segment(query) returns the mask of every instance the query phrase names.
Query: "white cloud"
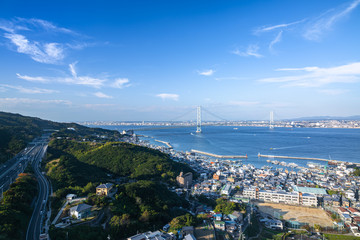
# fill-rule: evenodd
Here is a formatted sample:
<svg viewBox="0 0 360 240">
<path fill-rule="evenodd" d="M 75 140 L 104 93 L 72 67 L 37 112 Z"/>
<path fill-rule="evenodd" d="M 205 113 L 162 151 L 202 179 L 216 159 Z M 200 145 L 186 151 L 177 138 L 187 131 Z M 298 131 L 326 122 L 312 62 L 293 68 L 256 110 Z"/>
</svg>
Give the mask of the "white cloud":
<svg viewBox="0 0 360 240">
<path fill-rule="evenodd" d="M 86 108 L 93 109 L 105 109 L 107 108 L 117 106 L 114 104 L 86 104 L 84 105 Z"/>
<path fill-rule="evenodd" d="M 77 73 L 76 66 L 77 62 L 73 62 L 75 63 L 69 64 L 69 71 L 71 76 L 63 77 L 50 77 L 36 76 L 36 77 L 24 75 L 17 73 L 18 78 L 23 79 L 29 81 L 46 83 L 47 82 L 57 82 L 69 84 L 89 86 L 89 87 L 100 88 L 106 86 L 116 88 L 121 88 L 128 87 L 130 86 L 129 82 L 131 82 L 126 78 L 122 78 L 116 79 L 114 83 L 105 85 L 106 82 L 110 80 L 106 79 L 96 78 L 95 77 L 87 76 L 82 76 Z"/>
<path fill-rule="evenodd" d="M 54 90 L 38 88 L 27 88 L 20 86 L 9 85 L 5 84 L 1 84 L 0 86 L 6 89 L 14 89 L 22 93 L 31 94 L 49 94 L 58 92 L 59 91 Z"/>
<path fill-rule="evenodd" d="M 60 32 L 62 33 L 73 34 L 77 34 L 75 35 L 79 34 L 69 29 L 55 26 L 54 24 L 48 21 L 40 19 L 33 18 L 29 19 L 21 18 L 16 18 L 17 22 L 20 23 L 30 24 L 35 26 L 36 27 L 41 27 L 48 31 Z"/>
<path fill-rule="evenodd" d="M 240 51 L 239 49 L 235 49 L 232 53 L 236 55 L 243 56 L 253 56 L 257 58 L 260 58 L 264 56 L 258 53 L 259 47 L 257 44 L 250 44 L 246 50 L 247 51 Z"/>
<path fill-rule="evenodd" d="M 254 101 L 230 101 L 229 104 L 235 106 L 242 106 L 246 107 L 258 105 L 260 104 L 260 102 Z"/>
<path fill-rule="evenodd" d="M 99 88 L 103 86 L 106 80 L 92 77 L 86 76 L 78 76 L 75 66 L 77 62 L 70 64 L 69 65 L 69 70 L 72 76 L 73 77 L 57 78 L 56 77 L 57 81 L 70 84 L 82 85 L 91 86 L 89 87 Z"/>
<path fill-rule="evenodd" d="M 103 98 L 110 99 L 114 97 L 105 94 L 101 92 L 97 92 L 93 94 L 95 95 L 94 96 L 98 97 L 99 98 Z"/>
<path fill-rule="evenodd" d="M 179 100 L 179 96 L 178 94 L 160 93 L 162 94 L 157 94 L 156 97 L 159 97 L 163 99 L 164 100 L 168 100 L 166 99 L 177 101 Z"/>
<path fill-rule="evenodd" d="M 67 100 L 44 100 L 38 99 L 20 98 L 0 98 L 0 106 L 8 107 L 9 106 L 21 105 L 25 104 L 29 105 L 38 104 L 57 104 L 68 105 L 72 105 L 72 102 Z"/>
<path fill-rule="evenodd" d="M 15 18 L 11 20 L 0 19 L 0 30 L 5 32 L 3 36 L 10 41 L 8 45 L 10 49 L 20 53 L 28 55 L 35 61 L 48 64 L 56 64 L 65 58 L 65 50 L 70 49 L 80 49 L 86 46 L 86 43 L 82 43 L 78 40 L 81 35 L 67 28 L 58 27 L 54 24 L 45 20 L 33 18 L 29 19 L 21 18 Z M 62 42 L 58 42 L 60 38 Z"/>
<path fill-rule="evenodd" d="M 129 87 L 131 84 L 128 83 L 130 82 L 129 79 L 125 78 L 119 78 L 117 79 L 116 79 L 112 85 L 112 87 L 121 89 L 122 88 Z"/>
<path fill-rule="evenodd" d="M 302 20 L 289 23 L 280 24 L 271 26 L 263 27 L 259 28 L 253 32 L 256 34 L 264 32 L 272 31 L 273 30 L 287 28 L 287 27 L 301 23 L 305 21 L 305 19 Z"/>
<path fill-rule="evenodd" d="M 281 41 L 282 37 L 282 35 L 283 31 L 280 31 L 276 36 L 270 43 L 269 46 L 269 50 L 272 51 L 273 51 L 273 46 L 277 43 Z"/>
<path fill-rule="evenodd" d="M 43 77 L 33 77 L 25 75 L 22 75 L 18 73 L 16 73 L 17 77 L 20 79 L 22 79 L 28 81 L 35 82 L 39 82 L 43 83 L 48 82 L 48 79 L 47 79 Z"/>
<path fill-rule="evenodd" d="M 300 74 L 294 75 L 269 78 L 260 79 L 259 82 L 281 83 L 285 86 L 318 87 L 333 83 L 350 83 L 359 81 L 360 77 L 360 62 L 356 62 L 354 63 L 328 68 L 313 67 L 297 68 L 287 68 L 277 69 L 277 71 L 283 71 L 300 72 Z"/>
<path fill-rule="evenodd" d="M 32 59 L 38 62 L 45 63 L 53 64 L 58 62 L 64 58 L 63 48 L 60 44 L 56 43 L 51 43 L 41 44 L 38 42 L 32 42 L 28 40 L 25 36 L 19 34 L 13 33 L 4 33 L 4 37 L 10 40 L 12 44 L 17 47 L 17 52 L 29 55 Z"/>
<path fill-rule="evenodd" d="M 199 71 L 197 71 L 199 75 L 208 76 L 210 76 L 214 74 L 216 72 L 214 70 L 210 69 L 209 70 Z"/>
<path fill-rule="evenodd" d="M 360 4 L 360 0 L 355 0 L 350 3 L 345 9 L 343 5 L 342 6 L 332 10 L 328 11 L 320 16 L 309 24 L 309 25 L 305 30 L 304 35 L 303 33 L 304 38 L 308 39 L 309 40 L 316 40 L 314 41 L 320 40 L 321 36 L 325 31 L 330 31 L 333 26 L 333 25 L 341 19 L 345 17 L 349 14 Z"/>
</svg>

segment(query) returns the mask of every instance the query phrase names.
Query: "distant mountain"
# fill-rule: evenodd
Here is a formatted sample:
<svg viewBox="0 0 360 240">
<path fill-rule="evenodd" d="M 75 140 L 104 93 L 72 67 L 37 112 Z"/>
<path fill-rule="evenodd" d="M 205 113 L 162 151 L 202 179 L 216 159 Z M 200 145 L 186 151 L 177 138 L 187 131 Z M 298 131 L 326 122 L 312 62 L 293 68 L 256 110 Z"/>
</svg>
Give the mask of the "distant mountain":
<svg viewBox="0 0 360 240">
<path fill-rule="evenodd" d="M 23 116 L 19 114 L 0 112 L 0 163 L 4 162 L 15 155 L 31 141 L 42 134 L 44 130 L 49 129 L 58 130 L 57 135 L 61 136 L 74 138 L 79 136 L 84 137 L 90 137 L 96 135 L 104 136 L 107 138 L 119 138 L 120 134 L 116 131 L 107 130 L 98 128 L 90 128 L 74 123 L 61 123 L 40 119 L 41 118 Z"/>
<path fill-rule="evenodd" d="M 298 121 L 311 121 L 328 120 L 360 120 L 360 115 L 355 115 L 353 116 L 344 117 L 334 116 L 321 116 L 305 117 L 290 119 L 287 120 Z"/>
</svg>

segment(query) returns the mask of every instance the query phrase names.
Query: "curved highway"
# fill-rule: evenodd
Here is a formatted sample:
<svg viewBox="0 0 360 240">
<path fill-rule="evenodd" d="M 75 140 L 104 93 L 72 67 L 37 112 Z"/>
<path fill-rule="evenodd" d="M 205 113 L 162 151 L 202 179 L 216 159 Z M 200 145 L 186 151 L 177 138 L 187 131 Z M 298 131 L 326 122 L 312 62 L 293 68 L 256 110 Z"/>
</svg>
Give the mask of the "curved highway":
<svg viewBox="0 0 360 240">
<path fill-rule="evenodd" d="M 29 223 L 26 236 L 26 240 L 38 240 L 40 235 L 43 231 L 43 221 L 46 216 L 47 212 L 46 205 L 48 201 L 49 191 L 49 183 L 47 179 L 43 175 L 40 170 L 40 165 L 42 158 L 43 158 L 47 148 L 47 145 L 43 144 L 40 150 L 39 150 L 34 158 L 32 165 L 34 170 L 35 175 L 38 181 L 38 195 L 31 219 Z"/>
</svg>

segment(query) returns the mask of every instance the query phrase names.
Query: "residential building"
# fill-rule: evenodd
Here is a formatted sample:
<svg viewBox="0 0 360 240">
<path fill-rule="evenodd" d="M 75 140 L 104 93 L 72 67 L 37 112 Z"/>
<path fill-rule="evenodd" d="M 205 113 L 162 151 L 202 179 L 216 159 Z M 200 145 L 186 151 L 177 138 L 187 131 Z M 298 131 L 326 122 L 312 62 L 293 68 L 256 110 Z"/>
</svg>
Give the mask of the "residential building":
<svg viewBox="0 0 360 240">
<path fill-rule="evenodd" d="M 80 219 L 88 217 L 91 215 L 91 210 L 92 206 L 87 204 L 80 204 L 75 206 L 71 208 L 70 209 L 70 214 L 71 218 L 73 216 L 78 219 Z"/>
<path fill-rule="evenodd" d="M 96 187 L 96 195 L 103 195 L 107 196 L 109 194 L 113 187 L 113 184 L 111 183 L 107 183 L 105 184 L 100 184 L 100 185 Z"/>
</svg>

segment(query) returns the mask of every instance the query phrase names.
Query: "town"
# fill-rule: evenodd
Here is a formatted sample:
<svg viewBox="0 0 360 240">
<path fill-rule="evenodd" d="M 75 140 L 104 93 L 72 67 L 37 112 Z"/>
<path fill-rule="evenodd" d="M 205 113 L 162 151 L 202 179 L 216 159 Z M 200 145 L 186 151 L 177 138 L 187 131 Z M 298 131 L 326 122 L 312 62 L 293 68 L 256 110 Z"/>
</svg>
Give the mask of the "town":
<svg viewBox="0 0 360 240">
<path fill-rule="evenodd" d="M 280 230 L 289 229 L 314 229 L 318 231 L 332 232 L 351 233 L 356 236 L 360 236 L 359 228 L 360 224 L 360 211 L 359 192 L 360 177 L 354 173 L 357 165 L 349 163 L 335 164 L 331 162 L 322 165 L 317 163 L 309 162 L 307 167 L 299 167 L 295 164 L 280 168 L 270 167 L 265 166 L 259 169 L 250 164 L 243 165 L 241 160 L 220 160 L 192 152 L 180 152 L 172 149 L 170 143 L 163 142 L 165 146 L 154 145 L 140 139 L 131 130 L 122 132 L 129 135 L 126 141 L 156 149 L 169 154 L 174 160 L 188 164 L 199 174 L 199 178 L 194 181 L 191 173 L 184 173 L 177 177 L 180 188 L 173 190 L 180 194 L 190 194 L 194 197 L 205 196 L 210 199 L 224 198 L 232 202 L 247 204 L 247 210 L 241 213 L 237 212 L 225 216 L 213 211 L 209 206 L 193 203 L 193 214 L 210 214 L 213 221 L 214 229 L 226 232 L 234 238 L 242 236 L 251 221 L 257 221 L 267 228 Z M 141 239 L 135 237 L 130 239 Z"/>
</svg>

